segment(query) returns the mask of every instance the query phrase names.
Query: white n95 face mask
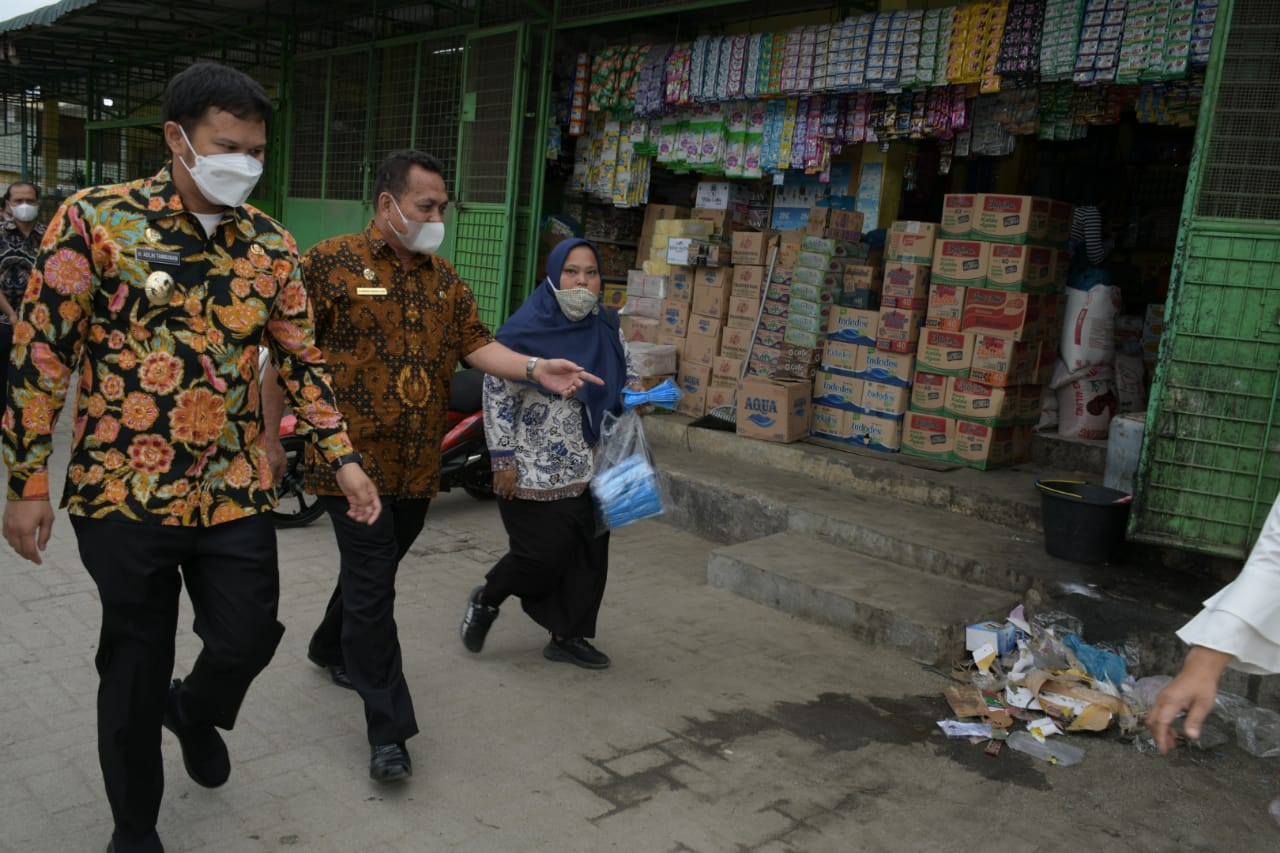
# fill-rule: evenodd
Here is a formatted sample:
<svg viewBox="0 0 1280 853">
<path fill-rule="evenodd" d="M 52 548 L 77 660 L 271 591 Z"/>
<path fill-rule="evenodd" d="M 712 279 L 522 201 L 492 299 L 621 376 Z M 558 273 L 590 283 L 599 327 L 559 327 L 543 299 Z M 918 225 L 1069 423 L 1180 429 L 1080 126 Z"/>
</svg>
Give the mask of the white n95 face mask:
<svg viewBox="0 0 1280 853">
<path fill-rule="evenodd" d="M 28 203 L 19 203 L 12 205 L 12 212 L 14 219 L 23 223 L 34 221 L 38 215 L 39 209 L 37 205 Z"/>
<path fill-rule="evenodd" d="M 194 165 L 184 164 L 201 194 L 210 202 L 236 208 L 245 203 L 259 180 L 263 170 L 263 164 L 248 154 L 231 153 L 208 155 L 196 153 L 184 129 L 179 127 L 195 159 Z"/>
<path fill-rule="evenodd" d="M 437 251 L 442 244 L 445 236 L 444 222 L 424 222 L 408 220 L 399 207 L 397 201 L 392 197 L 393 204 L 405 225 L 406 230 L 402 232 L 392 226 L 396 232 L 405 248 L 416 254 L 428 255 Z"/>
</svg>

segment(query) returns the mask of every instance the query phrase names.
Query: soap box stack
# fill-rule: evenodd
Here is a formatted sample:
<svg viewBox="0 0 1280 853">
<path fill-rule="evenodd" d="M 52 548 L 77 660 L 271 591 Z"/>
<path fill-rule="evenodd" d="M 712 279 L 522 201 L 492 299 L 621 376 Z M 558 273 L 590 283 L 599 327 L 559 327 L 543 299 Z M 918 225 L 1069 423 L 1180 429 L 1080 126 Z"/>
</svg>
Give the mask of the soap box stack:
<svg viewBox="0 0 1280 853">
<path fill-rule="evenodd" d="M 1067 277 L 1071 206 L 1035 197 L 991 194 L 946 195 L 940 234 L 935 246 L 924 328 L 917 347 L 917 371 L 903 433 L 903 452 L 986 469 L 1017 464 L 1029 458 L 1032 425 L 1038 421 L 1042 385 L 1049 380 L 1057 352 L 1058 330 L 1061 319 L 1061 293 Z"/>
<path fill-rule="evenodd" d="M 927 300 L 930 266 L 937 225 L 912 221 L 894 223 L 888 235 L 878 309 L 840 305 L 831 314 L 819 370 L 814 382 L 813 435 L 883 451 L 896 451 L 900 448 L 903 419 L 909 404 L 915 359 L 915 350 Z"/>
</svg>

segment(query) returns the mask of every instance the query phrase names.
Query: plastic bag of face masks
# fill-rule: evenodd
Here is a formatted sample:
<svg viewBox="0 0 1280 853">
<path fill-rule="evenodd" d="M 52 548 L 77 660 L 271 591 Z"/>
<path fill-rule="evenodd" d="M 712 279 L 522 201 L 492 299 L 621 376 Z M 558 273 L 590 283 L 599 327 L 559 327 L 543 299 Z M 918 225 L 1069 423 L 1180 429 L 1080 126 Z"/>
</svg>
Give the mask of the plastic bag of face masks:
<svg viewBox="0 0 1280 853">
<path fill-rule="evenodd" d="M 658 475 L 639 414 L 634 410 L 628 410 L 620 415 L 606 414 L 603 420 L 595 471 L 590 487 L 596 510 L 598 532 L 603 532 L 656 516 L 665 511 L 666 502 L 663 496 Z"/>
</svg>

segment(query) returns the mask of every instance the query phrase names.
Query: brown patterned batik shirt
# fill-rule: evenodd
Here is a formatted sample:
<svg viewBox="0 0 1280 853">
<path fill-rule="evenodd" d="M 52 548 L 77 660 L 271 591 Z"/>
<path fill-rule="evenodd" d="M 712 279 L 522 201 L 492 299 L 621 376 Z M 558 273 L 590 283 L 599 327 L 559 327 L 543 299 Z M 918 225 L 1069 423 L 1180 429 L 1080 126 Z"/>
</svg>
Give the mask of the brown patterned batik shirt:
<svg viewBox="0 0 1280 853">
<path fill-rule="evenodd" d="M 317 244 L 302 257 L 303 278 L 314 308 L 317 340 L 329 366 L 335 391 L 355 448 L 364 455 L 364 468 L 382 495 L 404 499 L 431 498 L 439 491 L 440 447 L 445 431 L 451 379 L 460 360 L 494 339 L 479 317 L 473 293 L 449 263 L 437 255 L 418 256 L 405 268 L 372 220 L 363 233 L 339 236 Z M 339 495 L 331 469 L 309 452 L 306 476 L 308 487 L 321 494 Z"/>
</svg>

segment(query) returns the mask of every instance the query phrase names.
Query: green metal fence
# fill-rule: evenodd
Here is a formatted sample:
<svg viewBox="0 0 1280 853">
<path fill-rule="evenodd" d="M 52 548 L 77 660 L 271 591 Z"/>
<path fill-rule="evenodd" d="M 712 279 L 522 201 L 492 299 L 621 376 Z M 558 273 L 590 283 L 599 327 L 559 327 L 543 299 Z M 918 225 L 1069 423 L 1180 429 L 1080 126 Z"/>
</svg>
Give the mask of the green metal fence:
<svg viewBox="0 0 1280 853">
<path fill-rule="evenodd" d="M 1188 187 L 1167 310 L 1167 325 L 1154 384 L 1135 496 L 1134 533 L 1145 539 L 1226 556 L 1246 555 L 1280 487 L 1280 434 L 1276 401 L 1280 386 L 1280 113 L 1256 107 L 1280 102 L 1280 23 L 1272 0 L 1222 0 L 1215 44 Z"/>
</svg>

